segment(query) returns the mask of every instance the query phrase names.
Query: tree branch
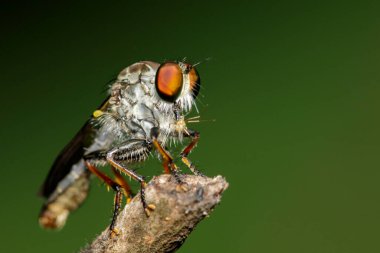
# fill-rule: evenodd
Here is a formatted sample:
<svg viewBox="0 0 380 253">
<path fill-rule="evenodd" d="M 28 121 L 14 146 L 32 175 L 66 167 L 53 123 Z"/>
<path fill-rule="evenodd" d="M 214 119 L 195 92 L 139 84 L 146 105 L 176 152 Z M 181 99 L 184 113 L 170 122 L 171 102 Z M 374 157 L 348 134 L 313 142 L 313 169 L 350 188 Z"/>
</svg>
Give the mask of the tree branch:
<svg viewBox="0 0 380 253">
<path fill-rule="evenodd" d="M 152 179 L 149 183 L 146 189 L 146 199 L 148 204 L 153 204 L 157 207 L 151 213 L 150 217 L 146 217 L 145 213 L 142 207 L 139 194 L 123 209 L 118 218 L 116 224 L 116 228 L 119 232 L 119 235 L 111 237 L 109 229 L 104 230 L 91 244 L 81 251 L 81 253 L 117 253 L 136 252 L 140 253 L 165 252 L 174 252 L 180 247 L 199 221 L 206 217 L 221 200 L 221 195 L 228 186 L 228 184 L 223 177 L 219 176 L 211 178 L 189 175 L 183 176 L 182 180 L 185 184 L 185 190 L 180 187 L 172 175 L 161 175 Z"/>
</svg>

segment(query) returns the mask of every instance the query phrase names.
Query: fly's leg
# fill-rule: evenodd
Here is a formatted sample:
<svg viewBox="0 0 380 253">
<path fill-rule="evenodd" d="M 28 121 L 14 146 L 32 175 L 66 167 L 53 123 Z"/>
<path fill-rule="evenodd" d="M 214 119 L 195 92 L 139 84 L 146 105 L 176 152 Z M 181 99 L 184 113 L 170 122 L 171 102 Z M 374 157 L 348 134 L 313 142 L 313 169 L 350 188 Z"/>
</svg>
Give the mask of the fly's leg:
<svg viewBox="0 0 380 253">
<path fill-rule="evenodd" d="M 150 211 L 155 209 L 155 206 L 151 204 L 149 205 L 147 205 L 145 198 L 145 189 L 147 184 L 142 176 L 136 173 L 132 170 L 126 168 L 122 166 L 110 157 L 107 158 L 107 159 L 110 164 L 120 171 L 126 174 L 132 178 L 140 183 L 141 188 L 140 195 L 142 204 L 145 212 L 148 217 L 149 217 L 150 213 Z"/>
<path fill-rule="evenodd" d="M 167 152 L 157 140 L 158 139 L 153 139 L 153 144 L 162 157 L 163 161 L 163 165 L 165 172 L 165 173 L 169 174 L 171 172 L 174 176 L 176 179 L 178 183 L 182 184 L 180 177 L 179 169 L 173 161 L 173 159 L 171 155 Z"/>
<path fill-rule="evenodd" d="M 126 198 L 126 203 L 129 204 L 132 199 L 132 198 L 134 195 L 129 185 L 122 176 L 118 170 L 117 170 L 113 167 L 111 167 L 112 170 L 115 176 L 115 182 L 119 184 L 122 188 L 124 194 Z"/>
<path fill-rule="evenodd" d="M 113 188 L 116 192 L 114 199 L 114 210 L 112 218 L 111 225 L 110 223 L 111 236 L 117 235 L 119 234 L 115 227 L 116 220 L 120 212 L 122 199 L 122 193 L 120 187 L 121 189 L 121 187 L 117 185 Z"/>
<path fill-rule="evenodd" d="M 156 149 L 160 154 L 162 157 L 163 161 L 163 165 L 165 172 L 165 173 L 169 174 L 171 172 L 174 176 L 177 182 L 182 185 L 183 183 L 181 179 L 180 178 L 180 173 L 179 169 L 175 163 L 174 164 L 173 159 L 169 152 L 164 149 L 157 139 L 158 133 L 158 129 L 153 127 L 151 135 L 153 140 L 153 144 Z"/>
<path fill-rule="evenodd" d="M 108 152 L 106 158 L 109 164 L 117 170 L 126 174 L 132 178 L 140 183 L 141 190 L 140 193 L 141 201 L 145 212 L 148 217 L 151 211 L 155 209 L 155 206 L 152 204 L 147 205 L 145 197 L 145 189 L 147 184 L 145 181 L 144 177 L 138 174 L 134 171 L 125 167 L 125 166 L 120 163 L 123 161 L 130 163 L 143 160 L 149 150 L 149 145 L 143 140 L 135 141 L 137 140 L 131 140 L 131 141 L 123 145 Z"/>
<path fill-rule="evenodd" d="M 125 187 L 116 182 L 109 177 L 107 175 L 100 171 L 94 166 L 87 161 L 85 161 L 85 163 L 88 169 L 99 178 L 104 182 L 106 183 L 108 187 L 112 188 L 115 191 L 114 206 L 113 214 L 112 219 L 110 226 L 111 236 L 118 235 L 118 233 L 116 229 L 115 230 L 115 225 L 118 215 L 120 211 L 122 199 L 122 193 L 121 189 L 124 189 L 125 192 L 127 192 L 124 187 Z M 129 189 L 129 186 L 126 188 Z M 129 196 L 127 196 L 128 200 Z"/>
<path fill-rule="evenodd" d="M 200 133 L 196 131 L 188 130 L 188 138 L 189 136 L 192 140 L 187 147 L 186 146 L 180 154 L 180 158 L 181 157 L 183 163 L 196 175 L 200 176 L 204 176 L 188 158 L 188 156 L 198 142 L 200 137 Z"/>
</svg>

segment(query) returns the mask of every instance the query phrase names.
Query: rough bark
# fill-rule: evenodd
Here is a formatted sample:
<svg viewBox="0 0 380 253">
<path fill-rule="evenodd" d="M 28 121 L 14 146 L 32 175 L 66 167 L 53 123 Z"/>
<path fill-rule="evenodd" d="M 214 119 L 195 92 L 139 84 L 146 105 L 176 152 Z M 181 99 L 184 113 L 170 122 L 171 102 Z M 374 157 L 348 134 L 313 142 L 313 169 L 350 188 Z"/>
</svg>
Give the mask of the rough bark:
<svg viewBox="0 0 380 253">
<path fill-rule="evenodd" d="M 119 235 L 111 236 L 108 228 L 103 231 L 93 242 L 81 251 L 81 253 L 117 253 L 136 252 L 140 253 L 165 252 L 174 252 L 181 246 L 194 228 L 204 217 L 208 216 L 214 207 L 220 202 L 222 193 L 229 186 L 223 177 L 219 176 L 212 178 L 188 175 L 183 177 L 185 189 L 179 186 L 174 178 L 170 175 L 161 175 L 152 179 L 149 183 L 146 189 L 146 199 L 148 204 L 153 204 L 157 207 L 153 210 L 148 218 L 142 207 L 140 199 L 140 195 L 138 195 L 123 209 L 118 218 L 116 225 Z"/>
</svg>

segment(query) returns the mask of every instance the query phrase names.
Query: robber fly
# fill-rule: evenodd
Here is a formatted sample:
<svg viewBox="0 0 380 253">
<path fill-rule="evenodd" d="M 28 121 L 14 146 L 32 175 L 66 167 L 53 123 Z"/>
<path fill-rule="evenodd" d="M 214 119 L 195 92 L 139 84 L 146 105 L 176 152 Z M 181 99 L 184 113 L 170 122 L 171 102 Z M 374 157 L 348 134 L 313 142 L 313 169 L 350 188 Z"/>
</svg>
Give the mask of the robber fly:
<svg viewBox="0 0 380 253">
<path fill-rule="evenodd" d="M 89 177 L 92 172 L 115 192 L 114 212 L 110 228 L 113 232 L 123 195 L 125 195 L 128 203 L 132 195 L 130 187 L 121 175 L 125 174 L 140 183 L 141 204 L 147 214 L 154 209 L 154 205 L 146 203 L 144 192 L 146 185 L 144 178 L 131 168 L 134 164 L 145 161 L 151 153 L 156 152 L 161 158 L 165 173 L 172 173 L 180 184 L 179 169 L 173 161 L 173 158 L 167 150 L 169 143 L 179 143 L 184 138 L 191 138 L 190 143 L 181 151 L 180 156 L 184 164 L 195 174 L 202 175 L 187 157 L 198 141 L 200 133 L 187 128 L 184 116 L 195 106 L 195 101 L 200 89 L 200 78 L 194 66 L 183 61 L 158 63 L 142 60 L 122 70 L 110 88 L 108 97 L 93 114 L 90 118 L 57 157 L 41 189 L 41 194 L 46 200 L 39 215 L 39 223 L 46 228 L 59 228 L 63 227 L 70 212 L 76 209 L 86 199 L 89 188 Z M 112 179 L 97 168 L 108 164 L 116 177 Z"/>
</svg>

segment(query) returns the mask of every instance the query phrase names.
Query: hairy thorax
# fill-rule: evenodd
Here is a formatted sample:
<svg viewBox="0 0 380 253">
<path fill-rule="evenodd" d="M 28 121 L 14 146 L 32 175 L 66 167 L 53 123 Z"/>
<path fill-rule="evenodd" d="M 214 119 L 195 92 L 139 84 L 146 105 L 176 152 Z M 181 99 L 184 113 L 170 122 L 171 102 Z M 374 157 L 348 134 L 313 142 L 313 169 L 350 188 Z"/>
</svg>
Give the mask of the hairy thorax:
<svg viewBox="0 0 380 253">
<path fill-rule="evenodd" d="M 173 112 L 173 104 L 167 104 L 159 99 L 155 93 L 154 88 L 154 77 L 156 70 L 148 68 L 144 65 L 139 66 L 135 66 L 135 68 L 141 67 L 137 76 L 134 68 L 133 76 L 129 74 L 130 69 L 122 72 L 119 76 L 117 81 L 111 86 L 110 93 L 110 98 L 104 107 L 101 116 L 94 118 L 94 124 L 100 127 L 99 133 L 113 134 L 117 138 L 112 138 L 119 144 L 131 139 L 140 139 L 151 140 L 151 132 L 154 127 L 159 128 L 159 132 L 158 141 L 165 146 L 169 142 L 176 143 L 182 140 L 183 136 L 187 129 L 186 124 L 182 116 L 178 118 Z M 188 101 L 184 100 L 176 106 L 187 106 Z"/>
</svg>

